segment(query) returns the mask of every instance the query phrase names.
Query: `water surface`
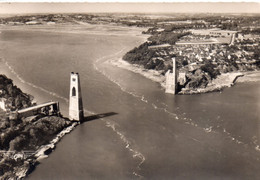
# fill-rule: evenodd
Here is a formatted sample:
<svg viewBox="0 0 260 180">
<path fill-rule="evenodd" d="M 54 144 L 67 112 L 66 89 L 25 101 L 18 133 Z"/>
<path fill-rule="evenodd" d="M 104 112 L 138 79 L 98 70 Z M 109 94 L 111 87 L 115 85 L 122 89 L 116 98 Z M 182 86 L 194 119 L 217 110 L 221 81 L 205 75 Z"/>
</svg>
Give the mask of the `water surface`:
<svg viewBox="0 0 260 180">
<path fill-rule="evenodd" d="M 69 76 L 71 71 L 80 72 L 84 107 L 86 116 L 97 114 L 108 113 L 106 117 L 92 120 L 81 125 L 68 135 L 64 137 L 47 159 L 45 159 L 27 179 L 130 179 L 143 177 L 147 179 L 258 179 L 260 165 L 259 161 L 260 155 L 258 149 L 259 135 L 260 82 L 239 83 L 231 88 L 227 88 L 220 92 L 197 95 L 174 95 L 165 94 L 163 89 L 156 83 L 132 72 L 111 65 L 106 61 L 120 57 L 128 51 L 142 42 L 143 38 L 132 34 L 125 30 L 119 34 L 100 33 L 95 35 L 85 32 L 71 33 L 35 30 L 20 30 L 3 30 L 0 36 L 2 63 L 1 70 L 7 69 L 9 73 L 23 88 L 28 90 L 41 102 L 52 99 L 60 101 L 62 105 L 62 112 L 66 117 L 68 108 Z M 10 73 L 10 67 L 15 74 Z"/>
</svg>

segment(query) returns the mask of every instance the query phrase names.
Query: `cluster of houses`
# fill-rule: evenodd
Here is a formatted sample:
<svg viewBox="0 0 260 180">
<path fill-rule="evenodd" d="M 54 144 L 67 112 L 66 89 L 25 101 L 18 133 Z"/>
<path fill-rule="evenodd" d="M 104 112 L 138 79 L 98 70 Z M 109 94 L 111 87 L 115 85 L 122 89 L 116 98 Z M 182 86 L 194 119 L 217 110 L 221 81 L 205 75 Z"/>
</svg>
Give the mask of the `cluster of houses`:
<svg viewBox="0 0 260 180">
<path fill-rule="evenodd" d="M 235 31 L 229 31 L 211 30 L 203 31 L 195 30 L 195 35 L 189 35 L 188 38 L 192 38 L 198 40 L 205 40 L 206 36 L 213 33 L 219 36 L 234 38 L 232 44 L 222 43 L 180 43 L 175 45 L 163 44 L 165 45 L 150 46 L 149 49 L 153 49 L 155 51 L 155 55 L 152 60 L 155 61 L 163 61 L 165 65 L 169 64 L 170 58 L 174 55 L 176 55 L 176 60 L 179 62 L 183 62 L 183 66 L 187 65 L 191 67 L 205 64 L 205 63 L 210 61 L 211 63 L 216 65 L 220 72 L 227 72 L 239 70 L 243 71 L 248 70 L 257 69 L 257 62 L 259 62 L 259 59 L 255 59 L 255 52 L 256 48 L 258 48 L 260 40 L 260 36 L 244 35 L 240 33 L 235 34 Z M 187 36 L 183 37 L 187 40 Z"/>
<path fill-rule="evenodd" d="M 205 35 L 216 36 L 222 36 L 226 37 L 227 36 L 232 36 L 230 35 L 235 34 L 238 32 L 236 31 L 226 30 L 222 30 L 218 28 L 213 28 L 215 29 L 193 29 L 189 30 L 193 33 L 191 34 L 198 35 L 202 35 L 207 36 Z"/>
<path fill-rule="evenodd" d="M 218 28 L 213 28 L 215 29 L 190 29 L 191 34 L 187 36 L 182 37 L 179 42 L 175 43 L 178 45 L 189 44 L 220 44 L 233 45 L 234 43 L 235 37 L 237 33 L 237 31 L 223 30 L 222 30 Z"/>
</svg>

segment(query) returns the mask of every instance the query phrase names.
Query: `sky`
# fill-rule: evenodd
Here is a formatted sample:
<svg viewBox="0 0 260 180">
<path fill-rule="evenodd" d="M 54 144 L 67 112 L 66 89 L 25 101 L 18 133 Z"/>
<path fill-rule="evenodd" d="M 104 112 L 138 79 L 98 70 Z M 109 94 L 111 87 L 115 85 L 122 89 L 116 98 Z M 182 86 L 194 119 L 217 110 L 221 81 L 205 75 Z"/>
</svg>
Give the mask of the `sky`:
<svg viewBox="0 0 260 180">
<path fill-rule="evenodd" d="M 227 2 L 187 2 L 183 3 L 177 2 L 172 3 L 166 2 L 162 3 L 160 2 L 156 2 L 134 3 L 135 2 L 127 3 L 126 2 L 116 3 L 107 1 L 106 3 L 87 2 L 67 3 L 47 2 L 43 3 L 39 2 L 26 3 L 22 2 L 14 2 L 10 3 L 0 0 L 0 14 L 12 14 L 35 13 L 93 13 L 112 12 L 135 13 L 260 13 L 260 2 L 231 2 L 233 3 Z"/>
</svg>

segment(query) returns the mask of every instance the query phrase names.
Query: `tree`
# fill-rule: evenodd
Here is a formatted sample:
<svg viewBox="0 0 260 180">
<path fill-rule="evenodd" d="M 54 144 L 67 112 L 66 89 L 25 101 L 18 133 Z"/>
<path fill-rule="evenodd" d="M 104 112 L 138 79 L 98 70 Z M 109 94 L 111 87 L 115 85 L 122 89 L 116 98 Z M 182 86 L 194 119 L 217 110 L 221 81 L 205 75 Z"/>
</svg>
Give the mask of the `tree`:
<svg viewBox="0 0 260 180">
<path fill-rule="evenodd" d="M 216 66 L 209 62 L 205 64 L 206 65 L 201 66 L 201 70 L 208 73 L 212 79 L 216 78 L 219 74 L 220 76 L 220 74 L 219 70 L 215 69 Z"/>
</svg>

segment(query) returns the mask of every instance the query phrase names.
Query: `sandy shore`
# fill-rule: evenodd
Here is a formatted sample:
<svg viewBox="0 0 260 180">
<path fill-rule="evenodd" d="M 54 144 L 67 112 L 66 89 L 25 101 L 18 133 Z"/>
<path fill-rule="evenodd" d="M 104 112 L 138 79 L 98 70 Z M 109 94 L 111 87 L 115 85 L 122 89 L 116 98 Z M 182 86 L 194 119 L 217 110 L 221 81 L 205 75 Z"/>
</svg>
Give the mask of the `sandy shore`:
<svg viewBox="0 0 260 180">
<path fill-rule="evenodd" d="M 222 90 L 225 87 L 229 87 L 233 86 L 236 82 L 244 82 L 259 81 L 260 79 L 260 72 L 258 71 L 254 71 L 252 72 L 231 72 L 222 74 L 215 79 L 210 82 L 206 88 L 199 88 L 195 90 L 188 89 L 184 89 L 178 94 L 195 94 L 211 92 Z M 161 75 L 161 71 L 152 70 L 148 70 L 143 67 L 139 65 L 131 64 L 126 61 L 122 60 L 122 58 L 118 59 L 116 59 L 108 61 L 113 65 L 122 68 L 126 69 L 135 73 L 137 73 L 155 82 L 158 82 L 164 89 L 165 87 L 165 76 Z"/>
<path fill-rule="evenodd" d="M 161 84 L 161 86 L 165 88 L 165 76 L 161 75 L 161 71 L 152 70 L 148 70 L 143 67 L 139 65 L 137 65 L 131 64 L 126 61 L 122 60 L 122 58 L 118 59 L 114 59 L 109 61 L 112 65 L 122 68 L 126 69 L 135 73 L 137 73 L 155 82 L 157 82 Z"/>
</svg>

